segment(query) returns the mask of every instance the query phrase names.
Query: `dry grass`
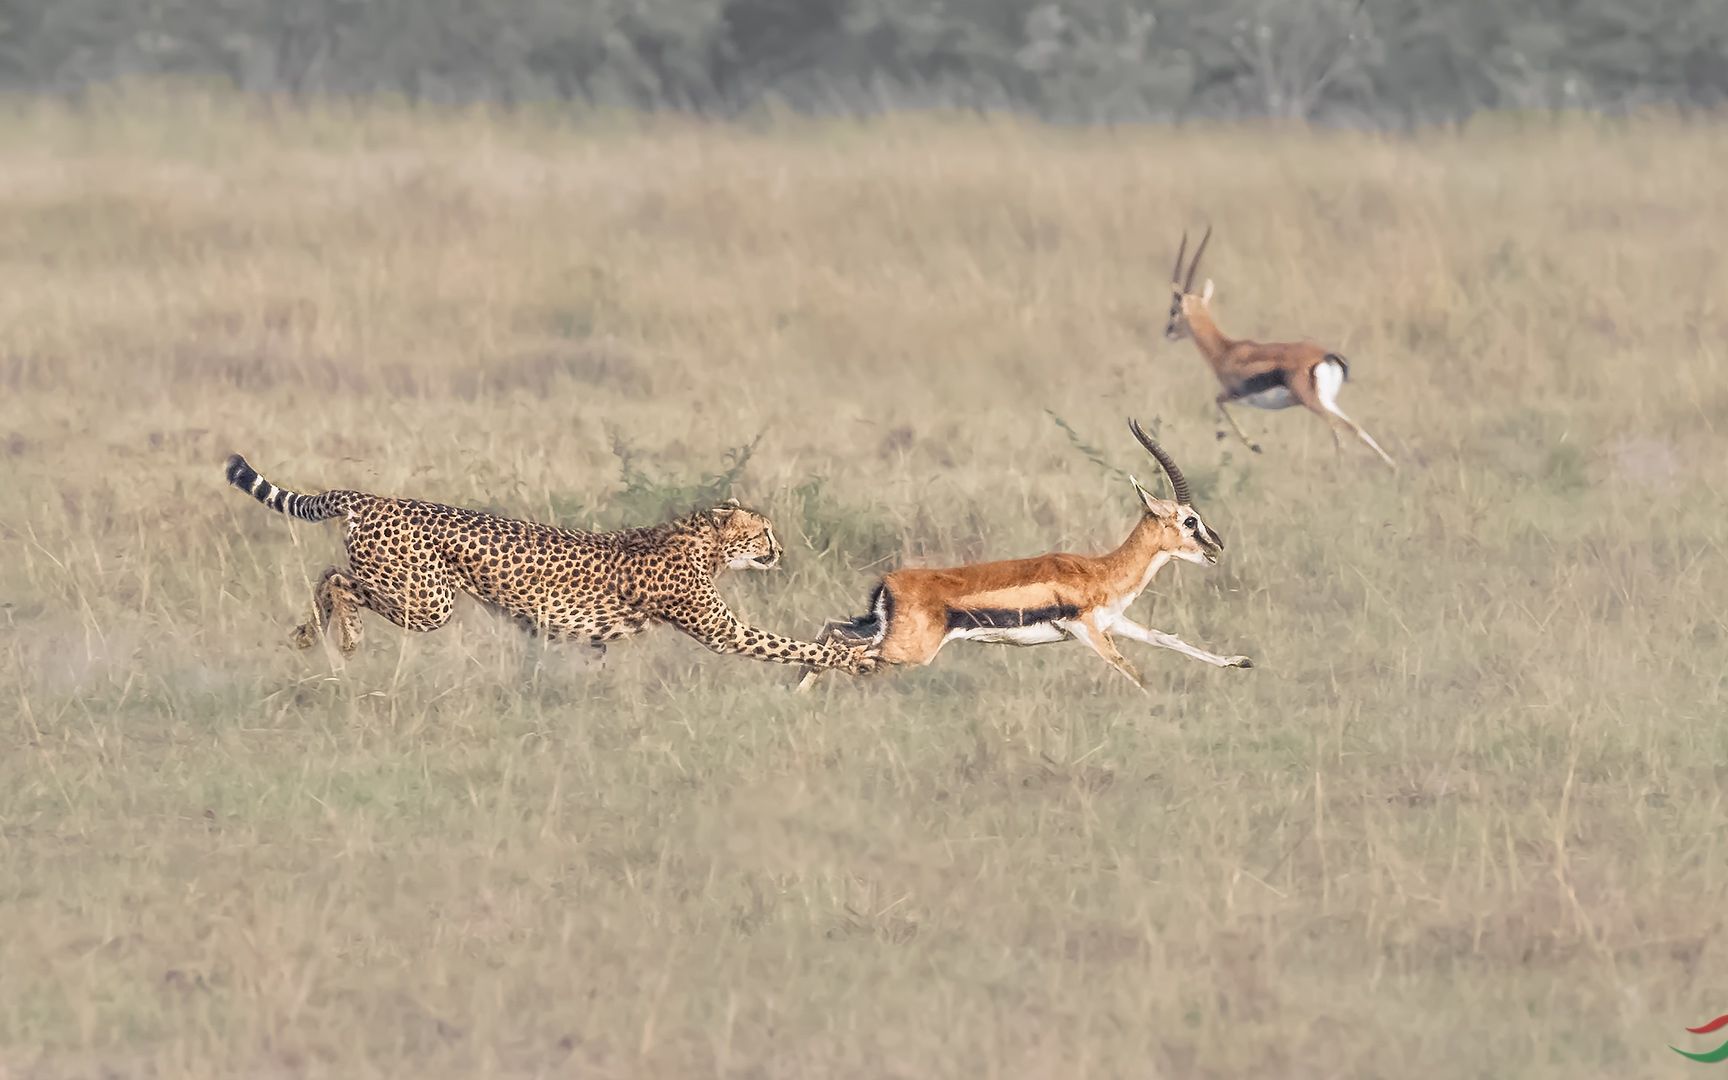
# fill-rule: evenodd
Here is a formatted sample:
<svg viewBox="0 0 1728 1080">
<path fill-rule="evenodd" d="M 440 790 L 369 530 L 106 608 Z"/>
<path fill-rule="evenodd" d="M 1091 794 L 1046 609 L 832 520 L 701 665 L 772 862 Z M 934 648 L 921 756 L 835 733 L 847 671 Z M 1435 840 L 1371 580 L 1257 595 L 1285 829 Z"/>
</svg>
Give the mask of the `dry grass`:
<svg viewBox="0 0 1728 1080">
<path fill-rule="evenodd" d="M 0 872 L 0 1075 L 1170 1076 L 1671 1076 L 1691 1067 L 1664 1047 L 1728 1006 L 1723 445 L 1728 416 L 1725 129 L 1653 118 L 1623 125 L 1491 125 L 1410 140 L 1236 129 L 1072 132 L 940 117 L 757 130 L 341 110 L 273 116 L 195 97 L 134 97 L 71 110 L 15 106 L 0 121 Z M 292 527 L 221 484 L 230 449 L 290 487 L 357 486 L 587 525 L 653 514 L 762 432 L 737 494 L 774 514 L 790 544 L 786 569 L 725 584 L 740 610 L 771 629 L 804 633 L 861 604 L 877 563 L 1112 545 L 1133 519 L 1128 485 L 1075 450 L 1046 407 L 1119 466 L 1147 469 L 1121 421 L 1155 416 L 1231 548 L 1219 569 L 1172 569 L 1139 606 L 1147 622 L 1262 665 L 1227 673 L 1127 644 L 1154 691 L 1142 697 L 1082 648 L 951 648 L 934 668 L 792 696 L 793 671 L 712 656 L 668 630 L 623 645 L 596 671 L 470 606 L 447 631 L 413 639 L 374 619 L 355 661 L 286 648 L 312 581 L 340 550 L 334 528 Z M 1253 461 L 1214 439 L 1210 377 L 1191 348 L 1157 338 L 1175 236 L 1210 219 L 1222 326 L 1246 336 L 1312 334 L 1353 358 L 1345 404 L 1405 465 L 1396 479 L 1298 413 L 1244 415 L 1269 450 Z M 613 436 L 638 454 L 625 491 Z"/>
</svg>

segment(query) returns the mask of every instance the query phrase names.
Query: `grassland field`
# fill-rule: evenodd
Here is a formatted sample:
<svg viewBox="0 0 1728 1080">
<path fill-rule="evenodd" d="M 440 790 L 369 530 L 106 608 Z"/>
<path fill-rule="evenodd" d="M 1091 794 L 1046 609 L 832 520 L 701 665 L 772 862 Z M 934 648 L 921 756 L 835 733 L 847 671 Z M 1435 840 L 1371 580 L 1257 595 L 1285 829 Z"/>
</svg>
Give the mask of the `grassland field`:
<svg viewBox="0 0 1728 1080">
<path fill-rule="evenodd" d="M 1728 575 L 1723 472 L 1728 444 L 1728 127 L 1710 119 L 1497 120 L 1401 137 L 1246 126 L 1065 130 L 1005 119 L 936 115 L 718 125 L 668 118 L 419 112 L 387 105 L 283 108 L 133 88 L 73 106 L 11 101 L 0 112 L 0 1077 L 1709 1077 L 1668 1049 L 1714 1045 L 1682 1030 L 1728 1010 Z M 1224 672 L 1126 642 L 1150 693 L 1142 695 L 1079 644 L 1020 650 L 952 645 L 933 667 L 791 695 L 794 670 L 713 655 L 669 629 L 618 645 L 598 668 L 470 604 L 440 633 L 408 636 L 374 616 L 355 658 L 287 647 L 317 576 L 341 555 L 338 528 L 291 524 L 222 483 L 230 450 L 289 488 L 357 487 L 593 528 L 650 521 L 728 493 L 771 514 L 789 550 L 782 570 L 722 580 L 733 606 L 757 625 L 800 636 L 853 612 L 886 567 L 1114 546 L 1136 515 L 1124 471 L 1156 475 L 1123 424 L 1154 420 L 1229 546 L 1220 567 L 1172 566 L 1134 608 L 1143 622 L 1260 666 Z M 1191 344 L 1161 339 L 1176 239 L 1210 221 L 1218 322 L 1241 337 L 1322 339 L 1352 359 L 1342 403 L 1402 464 L 1396 476 L 1300 411 L 1241 413 L 1263 456 L 1216 438 L 1215 383 Z"/>
</svg>

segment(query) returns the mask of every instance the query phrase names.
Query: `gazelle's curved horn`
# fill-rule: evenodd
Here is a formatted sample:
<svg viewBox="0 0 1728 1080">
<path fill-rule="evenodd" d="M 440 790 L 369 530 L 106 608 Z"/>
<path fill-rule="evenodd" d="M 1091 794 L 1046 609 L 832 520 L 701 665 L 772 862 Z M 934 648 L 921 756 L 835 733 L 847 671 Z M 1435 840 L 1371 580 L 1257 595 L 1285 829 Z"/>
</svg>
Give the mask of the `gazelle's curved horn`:
<svg viewBox="0 0 1728 1080">
<path fill-rule="evenodd" d="M 1197 248 L 1193 259 L 1188 268 L 1186 278 L 1183 285 L 1184 294 L 1193 292 L 1194 279 L 1203 254 L 1212 233 L 1212 228 L 1209 224 L 1202 239 Z"/>
<path fill-rule="evenodd" d="M 1188 238 L 1186 230 L 1184 230 L 1170 281 L 1177 284 L 1181 279 Z"/>
<path fill-rule="evenodd" d="M 1191 506 L 1191 494 L 1187 483 L 1180 469 L 1169 455 L 1149 436 L 1144 432 L 1136 420 L 1130 418 L 1129 423 L 1130 430 L 1137 439 L 1157 461 L 1171 482 L 1175 500 L 1178 504 Z"/>
</svg>

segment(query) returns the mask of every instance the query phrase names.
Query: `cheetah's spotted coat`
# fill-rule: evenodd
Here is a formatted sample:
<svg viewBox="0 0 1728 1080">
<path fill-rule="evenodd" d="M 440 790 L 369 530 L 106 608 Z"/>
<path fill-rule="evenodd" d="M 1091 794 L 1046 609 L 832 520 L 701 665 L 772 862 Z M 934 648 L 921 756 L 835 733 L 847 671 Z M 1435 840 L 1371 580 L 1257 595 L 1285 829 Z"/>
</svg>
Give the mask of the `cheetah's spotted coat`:
<svg viewBox="0 0 1728 1080">
<path fill-rule="evenodd" d="M 226 464 L 227 481 L 273 509 L 313 523 L 343 516 L 350 569 L 328 568 L 316 588 L 312 619 L 294 630 L 290 640 L 302 648 L 312 645 L 324 628 L 334 625 L 342 653 L 351 655 L 361 639 L 360 609 L 367 607 L 407 630 L 432 631 L 448 622 L 458 590 L 509 613 L 526 629 L 554 641 L 581 640 L 602 653 L 606 643 L 640 632 L 655 622 L 668 622 L 717 653 L 738 653 L 760 660 L 864 673 L 877 665 L 872 651 L 855 646 L 811 643 L 783 637 L 740 623 L 714 588 L 714 578 L 724 568 L 772 569 L 783 553 L 767 518 L 732 503 L 664 524 L 609 533 L 586 533 L 423 501 L 387 498 L 346 489 L 306 495 L 275 487 L 236 454 Z"/>
</svg>

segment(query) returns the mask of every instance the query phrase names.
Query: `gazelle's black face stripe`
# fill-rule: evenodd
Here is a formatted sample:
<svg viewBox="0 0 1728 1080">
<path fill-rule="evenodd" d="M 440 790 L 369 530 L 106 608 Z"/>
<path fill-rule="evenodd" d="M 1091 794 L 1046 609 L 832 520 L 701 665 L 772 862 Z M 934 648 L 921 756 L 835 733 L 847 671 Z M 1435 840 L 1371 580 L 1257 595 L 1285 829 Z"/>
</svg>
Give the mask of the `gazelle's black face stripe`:
<svg viewBox="0 0 1728 1080">
<path fill-rule="evenodd" d="M 1166 337 L 1174 337 L 1182 330 L 1184 315 L 1182 308 L 1182 297 L 1180 293 L 1175 293 L 1173 298 L 1169 313 L 1166 330 Z"/>
<path fill-rule="evenodd" d="M 1200 519 L 1197 514 L 1191 513 L 1181 520 L 1182 526 L 1192 532 L 1195 539 L 1204 548 L 1222 550 L 1225 546 L 1222 536 Z"/>
</svg>

